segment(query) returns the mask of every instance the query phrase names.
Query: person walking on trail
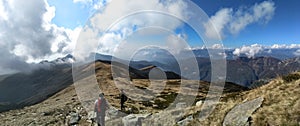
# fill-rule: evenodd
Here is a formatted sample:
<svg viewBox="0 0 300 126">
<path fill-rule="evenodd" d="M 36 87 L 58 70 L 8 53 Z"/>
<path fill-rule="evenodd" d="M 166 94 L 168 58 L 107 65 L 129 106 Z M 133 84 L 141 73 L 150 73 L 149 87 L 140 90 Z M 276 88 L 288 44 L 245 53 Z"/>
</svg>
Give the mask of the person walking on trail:
<svg viewBox="0 0 300 126">
<path fill-rule="evenodd" d="M 125 109 L 124 103 L 126 102 L 128 98 L 127 97 L 125 94 L 123 88 L 121 91 L 120 97 L 121 111 L 124 111 Z"/>
<path fill-rule="evenodd" d="M 99 126 L 105 126 L 105 113 L 107 108 L 108 110 L 108 105 L 103 93 L 102 93 L 98 95 L 100 96 L 99 97 L 95 102 L 95 106 L 94 110 L 96 113 L 96 121 L 98 125 Z"/>
</svg>

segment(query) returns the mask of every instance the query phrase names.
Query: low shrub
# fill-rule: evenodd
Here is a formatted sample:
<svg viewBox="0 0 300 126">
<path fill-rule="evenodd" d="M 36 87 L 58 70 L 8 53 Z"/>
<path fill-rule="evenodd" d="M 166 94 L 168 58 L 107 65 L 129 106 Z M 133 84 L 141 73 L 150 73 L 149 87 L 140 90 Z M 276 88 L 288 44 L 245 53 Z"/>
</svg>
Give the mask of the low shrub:
<svg viewBox="0 0 300 126">
<path fill-rule="evenodd" d="M 300 78 L 300 74 L 295 74 L 297 73 L 294 74 L 290 74 L 286 76 L 283 76 L 282 78 L 285 82 L 289 83 L 293 81 L 299 80 Z"/>
</svg>

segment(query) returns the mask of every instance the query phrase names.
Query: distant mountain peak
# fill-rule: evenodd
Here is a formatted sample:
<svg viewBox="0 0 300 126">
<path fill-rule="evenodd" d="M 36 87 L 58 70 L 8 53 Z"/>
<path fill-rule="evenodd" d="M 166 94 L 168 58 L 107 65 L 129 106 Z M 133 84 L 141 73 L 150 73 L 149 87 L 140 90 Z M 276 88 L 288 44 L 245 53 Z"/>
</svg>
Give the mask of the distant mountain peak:
<svg viewBox="0 0 300 126">
<path fill-rule="evenodd" d="M 41 61 L 40 64 L 55 64 L 53 65 L 62 64 L 70 64 L 76 61 L 75 57 L 73 55 L 69 54 L 64 57 L 61 57 L 51 61 L 45 60 Z"/>
</svg>

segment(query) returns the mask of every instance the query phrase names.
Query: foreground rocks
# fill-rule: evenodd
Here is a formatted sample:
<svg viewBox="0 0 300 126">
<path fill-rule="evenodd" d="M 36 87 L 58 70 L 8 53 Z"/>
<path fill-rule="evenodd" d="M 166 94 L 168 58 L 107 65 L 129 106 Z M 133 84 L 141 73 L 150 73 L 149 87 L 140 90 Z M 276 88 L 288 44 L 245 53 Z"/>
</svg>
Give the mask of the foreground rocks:
<svg viewBox="0 0 300 126">
<path fill-rule="evenodd" d="M 238 105 L 233 108 L 226 116 L 223 123 L 223 126 L 248 126 L 249 124 L 249 122 L 247 122 L 249 118 L 255 110 L 259 108 L 262 105 L 263 99 L 264 101 L 263 97 L 260 97 L 255 99 Z"/>
<path fill-rule="evenodd" d="M 194 120 L 193 116 L 191 116 L 193 115 L 189 116 L 183 120 L 182 120 L 176 123 L 180 126 L 186 126 L 187 125 Z"/>
<path fill-rule="evenodd" d="M 70 113 L 69 121 L 70 119 L 69 124 L 72 125 L 78 124 L 78 123 L 80 119 L 80 117 L 78 113 L 75 113 L 74 112 Z"/>
<path fill-rule="evenodd" d="M 142 124 L 142 120 L 143 120 L 149 117 L 151 114 L 131 114 L 125 117 L 123 117 L 122 121 L 124 125 L 125 126 L 141 126 Z"/>
</svg>

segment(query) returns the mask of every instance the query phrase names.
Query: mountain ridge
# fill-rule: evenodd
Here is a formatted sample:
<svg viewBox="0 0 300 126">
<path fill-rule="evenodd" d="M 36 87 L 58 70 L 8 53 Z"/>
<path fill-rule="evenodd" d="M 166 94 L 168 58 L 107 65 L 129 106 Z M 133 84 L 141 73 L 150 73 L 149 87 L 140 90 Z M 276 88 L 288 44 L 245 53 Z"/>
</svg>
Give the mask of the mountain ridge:
<svg viewBox="0 0 300 126">
<path fill-rule="evenodd" d="M 68 56 L 54 60 L 49 62 L 53 65 L 46 69 L 39 69 L 27 74 L 20 73 L 4 76 L 0 82 L 0 104 L 10 107 L 0 107 L 0 111 L 3 111 L 15 108 L 20 108 L 38 103 L 46 99 L 50 96 L 65 88 L 73 83 L 72 74 L 72 70 L 70 62 L 61 63 L 63 62 L 53 63 L 55 61 L 69 61 L 68 59 L 76 59 L 71 55 L 66 55 Z M 259 57 L 255 58 L 241 57 L 235 60 L 227 60 L 228 69 L 226 82 L 228 82 L 241 85 L 248 88 L 256 87 L 269 82 L 273 78 L 279 77 L 295 71 L 300 70 L 300 58 L 298 57 L 281 61 L 278 59 L 270 57 Z M 124 77 L 127 66 L 121 62 L 129 62 L 130 79 L 148 79 L 148 75 L 151 70 L 143 71 L 139 70 L 140 68 L 152 65 L 157 67 L 167 74 L 167 79 L 182 79 L 186 78 L 173 71 L 179 68 L 177 63 L 163 64 L 158 62 L 140 61 L 127 61 L 115 58 L 121 63 L 115 67 L 118 71 L 116 72 L 118 77 Z M 200 70 L 200 75 L 199 79 L 208 82 L 210 81 L 210 59 L 198 57 L 197 59 Z M 106 55 L 104 60 L 98 59 L 94 62 L 101 62 L 109 64 L 112 62 L 108 60 L 113 58 L 112 56 Z M 23 90 L 23 94 L 13 94 L 10 92 L 21 92 L 18 90 Z M 103 57 L 100 53 L 97 57 Z M 42 93 L 35 91 L 39 89 Z M 26 92 L 31 92 L 33 93 L 26 94 Z M 13 99 L 15 100 L 8 100 Z"/>
</svg>

